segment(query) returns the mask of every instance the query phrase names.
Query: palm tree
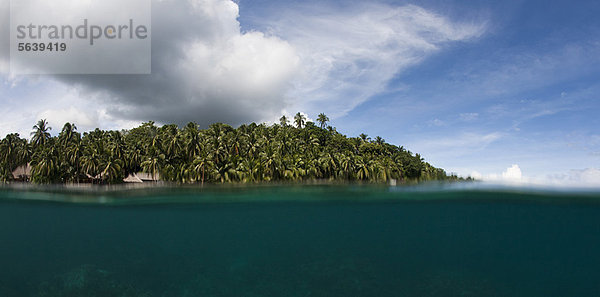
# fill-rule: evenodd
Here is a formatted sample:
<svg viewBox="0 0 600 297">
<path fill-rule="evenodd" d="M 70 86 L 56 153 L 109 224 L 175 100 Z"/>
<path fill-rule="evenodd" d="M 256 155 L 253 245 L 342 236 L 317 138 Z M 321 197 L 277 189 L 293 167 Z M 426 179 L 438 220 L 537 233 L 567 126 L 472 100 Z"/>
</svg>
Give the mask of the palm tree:
<svg viewBox="0 0 600 297">
<path fill-rule="evenodd" d="M 44 119 L 40 119 L 37 124 L 32 127 L 33 131 L 31 133 L 32 137 L 31 141 L 33 145 L 37 148 L 37 147 L 46 145 L 46 144 L 50 138 L 50 133 L 48 132 L 52 128 L 48 126 L 48 122 Z"/>
<path fill-rule="evenodd" d="M 166 153 L 170 160 L 178 156 L 181 151 L 182 147 L 182 140 L 181 133 L 176 132 L 176 134 L 169 136 L 171 137 L 168 141 L 166 145 Z"/>
<path fill-rule="evenodd" d="M 108 143 L 107 148 L 111 157 L 122 160 L 124 157 L 126 146 L 124 141 L 120 132 L 116 131 L 111 131 L 108 135 Z"/>
<path fill-rule="evenodd" d="M 319 163 L 321 167 L 321 169 L 324 175 L 324 177 L 327 177 L 331 179 L 335 178 L 337 174 L 337 163 L 334 155 L 328 152 L 323 152 L 319 158 Z"/>
<path fill-rule="evenodd" d="M 200 136 L 200 132 L 198 128 L 197 124 L 191 122 L 186 125 L 183 131 L 184 137 L 185 139 L 187 156 L 188 160 L 194 160 L 195 157 L 199 155 L 202 149 L 202 142 Z"/>
<path fill-rule="evenodd" d="M 164 159 L 164 155 L 160 154 L 161 155 L 157 155 L 149 157 L 143 162 L 142 161 L 141 165 L 143 169 L 146 173 L 150 173 L 153 179 L 155 179 L 159 176 L 162 165 Z"/>
<path fill-rule="evenodd" d="M 348 180 L 353 178 L 354 176 L 355 156 L 351 153 L 347 154 L 342 154 L 337 158 L 340 159 L 340 167 L 339 176 L 343 177 Z"/>
<path fill-rule="evenodd" d="M 240 170 L 243 176 L 242 179 L 245 182 L 255 182 L 261 179 L 261 173 L 262 165 L 259 159 L 250 158 L 246 158 L 242 163 L 240 167 Z"/>
<path fill-rule="evenodd" d="M 14 133 L 6 136 L 0 143 L 0 154 L 2 157 L 1 161 L 11 170 L 15 169 L 13 168 L 18 162 L 18 154 L 19 138 L 19 134 Z"/>
<path fill-rule="evenodd" d="M 320 113 L 318 116 L 317 120 L 320 124 L 321 129 L 322 128 L 325 128 L 326 124 L 329 120 L 329 119 L 324 113 Z"/>
<path fill-rule="evenodd" d="M 197 156 L 193 163 L 193 170 L 196 182 L 200 177 L 200 181 L 203 183 L 205 182 L 207 175 L 206 173 L 209 172 L 212 166 L 212 162 L 208 156 L 204 154 L 204 156 Z"/>
<path fill-rule="evenodd" d="M 144 170 L 155 178 L 160 174 L 162 180 L 188 183 L 197 182 L 246 182 L 319 179 L 360 180 L 372 182 L 384 182 L 391 179 L 422 181 L 436 179 L 459 179 L 455 176 L 447 176 L 444 170 L 431 166 L 418 154 L 413 154 L 402 147 L 389 144 L 381 137 L 376 137 L 373 141 L 365 134 L 350 139 L 331 127 L 325 128 L 329 119 L 321 112 L 318 118 L 321 128 L 307 121 L 303 114 L 297 113 L 293 120 L 297 129 L 288 127 L 288 119 L 284 116 L 280 121 L 282 125 L 248 124 L 235 129 L 228 125 L 217 123 L 202 131 L 196 123 L 190 123 L 181 129 L 175 125 L 155 126 L 153 122 L 144 123 L 140 127 L 122 131 L 105 131 L 98 129 L 81 135 L 74 124 L 67 123 L 56 138 L 47 133 L 50 128 L 45 120 L 40 120 L 34 127 L 31 143 L 12 133 L 0 141 L 0 179 L 11 180 L 13 169 L 31 161 L 33 182 L 41 183 L 73 181 L 86 174 L 95 182 L 101 179 L 109 183 L 120 182 L 124 175 Z"/>
<path fill-rule="evenodd" d="M 12 173 L 21 163 L 20 157 L 21 141 L 18 133 L 14 133 L 6 136 L 0 143 L 0 157 L 1 155 L 0 163 L 2 167 L 0 171 L 0 177 L 3 181 L 7 181 L 13 178 Z"/>
<path fill-rule="evenodd" d="M 34 155 L 32 162 L 32 180 L 38 183 L 46 183 L 57 182 L 59 179 L 59 160 L 57 150 L 53 147 L 44 148 L 37 151 Z"/>
<path fill-rule="evenodd" d="M 297 128 L 301 128 L 305 125 L 306 119 L 306 117 L 302 114 L 299 112 L 295 115 L 294 119 L 295 125 L 296 123 Z"/>
<path fill-rule="evenodd" d="M 361 156 L 356 159 L 356 175 L 359 180 L 366 180 L 370 178 L 371 174 L 371 170 L 369 162 L 367 159 Z"/>
<path fill-rule="evenodd" d="M 69 144 L 65 152 L 66 161 L 72 169 L 69 173 L 71 175 L 68 179 L 72 181 L 76 180 L 79 184 L 80 168 L 81 164 L 80 159 L 83 152 L 83 148 L 80 140 L 76 138 L 76 140 Z"/>
<path fill-rule="evenodd" d="M 124 164 L 126 174 L 135 173 L 141 171 L 141 164 L 143 156 L 142 153 L 141 144 L 136 143 L 134 144 L 127 144 L 127 147 L 124 156 L 125 163 Z"/>
<path fill-rule="evenodd" d="M 279 119 L 281 127 L 286 127 L 288 125 L 289 121 L 285 115 L 284 115 Z"/>
<path fill-rule="evenodd" d="M 101 173 L 101 178 L 105 180 L 109 183 L 118 182 L 123 178 L 122 170 L 122 166 L 121 165 L 122 161 L 117 159 L 107 161 L 105 165 L 104 163 L 103 169 Z"/>
<path fill-rule="evenodd" d="M 365 142 L 369 140 L 370 140 L 370 139 L 367 134 L 362 133 L 358 136 L 363 140 L 361 141 L 365 141 Z"/>
<path fill-rule="evenodd" d="M 81 158 L 81 167 L 83 171 L 83 173 L 87 175 L 93 179 L 91 180 L 94 180 L 98 178 L 100 173 L 99 170 L 100 166 L 100 162 L 99 157 L 97 154 L 93 153 L 91 155 L 87 155 L 87 154 L 82 157 Z"/>
<path fill-rule="evenodd" d="M 32 155 L 33 155 L 32 148 L 32 147 L 26 139 L 20 139 L 19 143 L 17 147 L 17 154 L 18 166 L 23 166 L 23 170 L 22 175 L 25 176 L 25 174 L 26 166 L 30 163 Z"/>
<path fill-rule="evenodd" d="M 59 135 L 59 143 L 64 147 L 66 147 L 70 142 L 74 140 L 75 137 L 77 137 L 76 133 L 77 129 L 76 125 L 71 123 L 65 123 L 60 134 Z"/>
</svg>

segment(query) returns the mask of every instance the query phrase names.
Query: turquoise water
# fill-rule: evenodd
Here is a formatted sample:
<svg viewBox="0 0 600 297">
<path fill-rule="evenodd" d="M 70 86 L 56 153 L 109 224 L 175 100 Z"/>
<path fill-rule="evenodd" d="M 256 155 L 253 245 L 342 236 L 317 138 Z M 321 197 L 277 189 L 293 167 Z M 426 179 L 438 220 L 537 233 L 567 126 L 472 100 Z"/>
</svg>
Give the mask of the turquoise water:
<svg viewBox="0 0 600 297">
<path fill-rule="evenodd" d="M 282 186 L 245 187 L 55 188 L 0 187 L 0 296 L 132 296 L 180 297 L 199 296 L 455 296 L 600 296 L 600 193 L 530 189 L 486 188 L 475 186 L 446 186 L 394 187 L 347 185 L 329 186 Z"/>
</svg>

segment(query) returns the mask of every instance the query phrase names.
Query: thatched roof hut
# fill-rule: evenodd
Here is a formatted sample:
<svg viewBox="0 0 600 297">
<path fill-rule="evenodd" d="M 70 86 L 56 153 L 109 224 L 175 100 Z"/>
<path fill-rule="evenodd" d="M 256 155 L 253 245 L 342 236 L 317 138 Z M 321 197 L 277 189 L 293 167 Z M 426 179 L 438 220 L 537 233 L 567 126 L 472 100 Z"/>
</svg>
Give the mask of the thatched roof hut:
<svg viewBox="0 0 600 297">
<path fill-rule="evenodd" d="M 160 180 L 160 174 L 156 174 L 154 177 L 152 174 L 143 172 L 139 172 L 135 174 L 137 175 L 136 176 L 145 182 L 155 182 Z"/>
<path fill-rule="evenodd" d="M 123 182 L 128 183 L 143 183 L 143 181 L 134 174 L 129 174 L 123 181 Z"/>
<path fill-rule="evenodd" d="M 160 180 L 160 176 L 161 175 L 157 174 L 153 177 L 151 173 L 138 172 L 133 174 L 129 174 L 123 181 L 127 183 L 135 183 L 152 182 L 156 182 Z"/>
<path fill-rule="evenodd" d="M 21 180 L 26 181 L 30 179 L 31 177 L 31 168 L 30 164 L 25 164 L 27 165 L 22 165 L 16 168 L 12 173 L 14 179 L 17 180 Z"/>
</svg>

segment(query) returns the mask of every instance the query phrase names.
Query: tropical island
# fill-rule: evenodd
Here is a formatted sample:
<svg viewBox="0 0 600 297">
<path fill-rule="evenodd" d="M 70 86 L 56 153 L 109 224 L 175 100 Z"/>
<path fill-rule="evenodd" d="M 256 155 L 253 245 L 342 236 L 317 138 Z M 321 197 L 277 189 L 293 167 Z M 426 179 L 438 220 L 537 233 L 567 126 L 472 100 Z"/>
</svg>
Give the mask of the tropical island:
<svg viewBox="0 0 600 297">
<path fill-rule="evenodd" d="M 40 120 L 33 127 L 30 140 L 21 138 L 18 133 L 10 134 L 0 141 L 0 180 L 5 182 L 18 181 L 42 184 L 67 183 L 115 184 L 127 182 L 159 181 L 182 183 L 235 183 L 323 181 L 358 181 L 378 183 L 414 182 L 436 180 L 458 180 L 459 178 L 429 164 L 418 154 L 388 143 L 381 137 L 370 138 L 365 134 L 355 137 L 347 137 L 328 125 L 329 118 L 322 112 L 317 119 L 318 125 L 307 120 L 303 114 L 297 112 L 292 125 L 286 116 L 282 116 L 278 124 L 244 124 L 237 128 L 221 123 L 212 124 L 206 129 L 200 129 L 198 124 L 191 122 L 182 128 L 174 124 L 158 126 L 152 121 L 130 130 L 114 131 L 95 130 L 81 134 L 74 123 L 65 123 L 58 136 L 51 136 L 47 120 Z"/>
</svg>

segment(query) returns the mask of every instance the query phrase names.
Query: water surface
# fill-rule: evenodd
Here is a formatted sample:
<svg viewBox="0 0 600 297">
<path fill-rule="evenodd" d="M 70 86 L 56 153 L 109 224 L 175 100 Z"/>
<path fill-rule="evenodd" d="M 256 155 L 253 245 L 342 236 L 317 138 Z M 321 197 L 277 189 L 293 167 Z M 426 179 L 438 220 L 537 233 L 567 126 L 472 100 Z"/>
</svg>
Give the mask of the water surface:
<svg viewBox="0 0 600 297">
<path fill-rule="evenodd" d="M 282 296 L 600 296 L 600 196 L 597 192 L 551 191 L 524 189 L 493 189 L 477 187 L 395 187 L 348 185 L 326 186 L 280 186 L 218 187 L 82 188 L 51 188 L 7 187 L 0 189 L 0 296 Z"/>
</svg>

